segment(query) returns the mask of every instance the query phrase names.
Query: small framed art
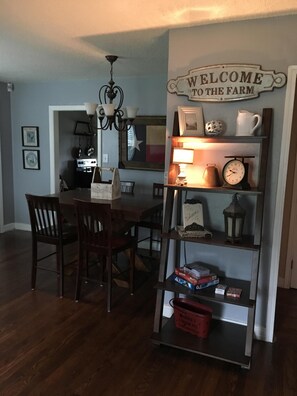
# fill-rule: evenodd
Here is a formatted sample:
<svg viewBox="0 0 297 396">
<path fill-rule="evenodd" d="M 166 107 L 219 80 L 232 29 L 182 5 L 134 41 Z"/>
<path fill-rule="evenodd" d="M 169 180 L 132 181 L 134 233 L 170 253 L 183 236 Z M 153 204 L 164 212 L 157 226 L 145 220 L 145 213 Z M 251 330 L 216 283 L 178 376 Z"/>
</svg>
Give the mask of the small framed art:
<svg viewBox="0 0 297 396">
<path fill-rule="evenodd" d="M 37 150 L 23 149 L 23 167 L 24 169 L 35 170 L 39 170 L 40 168 L 40 154 L 39 150 Z"/>
<path fill-rule="evenodd" d="M 181 136 L 204 136 L 204 123 L 203 112 L 202 107 L 196 106 L 198 107 L 186 107 L 178 106 L 179 130 Z"/>
<path fill-rule="evenodd" d="M 39 128 L 36 126 L 23 126 L 22 129 L 22 144 L 23 146 L 34 147 L 38 147 L 39 145 Z"/>
</svg>

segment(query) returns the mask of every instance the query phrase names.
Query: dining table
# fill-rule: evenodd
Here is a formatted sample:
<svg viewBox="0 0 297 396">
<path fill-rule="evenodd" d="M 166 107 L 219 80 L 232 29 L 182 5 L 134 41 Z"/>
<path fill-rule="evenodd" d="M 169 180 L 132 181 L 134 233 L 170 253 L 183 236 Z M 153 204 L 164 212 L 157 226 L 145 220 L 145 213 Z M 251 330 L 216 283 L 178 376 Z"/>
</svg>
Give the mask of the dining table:
<svg viewBox="0 0 297 396">
<path fill-rule="evenodd" d="M 76 223 L 74 206 L 75 204 L 75 199 L 91 202 L 98 203 L 110 204 L 112 210 L 121 215 L 121 218 L 129 224 L 129 228 L 157 212 L 163 209 L 163 198 L 157 197 L 153 197 L 152 193 L 140 193 L 128 194 L 122 193 L 120 198 L 111 200 L 94 198 L 91 193 L 91 189 L 85 188 L 80 188 L 72 190 L 64 191 L 57 193 L 47 195 L 50 196 L 54 196 L 59 198 L 59 200 L 63 215 L 67 220 L 73 223 Z M 135 265 L 137 270 L 148 272 L 149 270 L 147 265 L 136 252 Z"/>
<path fill-rule="evenodd" d="M 123 219 L 137 223 L 159 211 L 163 208 L 163 198 L 153 197 L 152 193 L 140 193 L 128 194 L 122 193 L 120 198 L 111 200 L 94 198 L 91 193 L 91 189 L 85 188 L 81 188 L 77 189 L 64 191 L 55 194 L 51 194 L 48 196 L 54 196 L 59 197 L 60 206 L 65 209 L 74 207 L 74 200 L 76 199 L 90 202 L 110 204 L 112 210 L 121 213 Z"/>
</svg>

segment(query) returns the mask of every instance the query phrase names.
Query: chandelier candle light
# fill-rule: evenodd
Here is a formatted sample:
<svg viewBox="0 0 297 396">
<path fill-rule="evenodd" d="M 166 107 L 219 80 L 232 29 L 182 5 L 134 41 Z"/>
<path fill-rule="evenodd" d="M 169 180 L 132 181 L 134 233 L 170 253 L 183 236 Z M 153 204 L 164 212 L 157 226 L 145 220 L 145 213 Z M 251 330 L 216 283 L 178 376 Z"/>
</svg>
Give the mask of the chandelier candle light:
<svg viewBox="0 0 297 396">
<path fill-rule="evenodd" d="M 176 181 L 176 185 L 178 185 L 182 186 L 187 184 L 186 173 L 186 166 L 189 164 L 193 164 L 194 154 L 194 150 L 192 149 L 176 148 L 174 148 L 173 155 L 173 164 L 178 164 L 180 169 L 180 172 L 177 177 Z"/>
<path fill-rule="evenodd" d="M 136 107 L 127 106 L 126 108 L 122 106 L 124 99 L 124 93 L 121 87 L 115 84 L 113 77 L 113 63 L 119 58 L 114 55 L 107 55 L 106 58 L 110 65 L 110 81 L 99 89 L 99 104 L 95 103 L 84 103 L 87 114 L 90 120 L 90 125 L 92 125 L 92 119 L 95 114 L 96 113 L 101 125 L 98 129 L 105 130 L 114 128 L 120 132 L 126 130 L 133 122 L 139 109 Z M 117 104 L 113 102 L 117 99 Z"/>
</svg>

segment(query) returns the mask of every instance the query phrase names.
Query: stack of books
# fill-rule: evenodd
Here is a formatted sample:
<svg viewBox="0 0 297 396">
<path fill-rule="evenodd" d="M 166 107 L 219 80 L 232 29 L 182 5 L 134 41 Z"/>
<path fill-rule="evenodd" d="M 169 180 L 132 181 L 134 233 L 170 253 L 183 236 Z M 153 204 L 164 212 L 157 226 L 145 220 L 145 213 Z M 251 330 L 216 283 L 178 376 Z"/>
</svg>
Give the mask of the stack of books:
<svg viewBox="0 0 297 396">
<path fill-rule="evenodd" d="M 183 267 L 177 268 L 175 269 L 174 278 L 175 281 L 187 287 L 192 290 L 200 290 L 208 287 L 217 285 L 219 283 L 219 279 L 217 275 L 204 265 L 204 263 L 197 262 L 197 263 L 188 264 Z"/>
</svg>

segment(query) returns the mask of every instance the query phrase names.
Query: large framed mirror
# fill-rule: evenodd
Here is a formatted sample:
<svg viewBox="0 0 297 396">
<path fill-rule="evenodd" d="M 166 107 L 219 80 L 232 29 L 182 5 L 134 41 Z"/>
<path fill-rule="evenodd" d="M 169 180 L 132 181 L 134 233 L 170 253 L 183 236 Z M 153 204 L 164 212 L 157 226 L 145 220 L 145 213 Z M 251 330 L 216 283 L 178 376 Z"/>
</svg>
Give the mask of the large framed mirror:
<svg viewBox="0 0 297 396">
<path fill-rule="evenodd" d="M 119 168 L 128 169 L 150 170 L 159 171 L 164 171 L 166 138 L 166 116 L 137 116 L 132 126 L 129 126 L 126 131 L 119 133 Z"/>
</svg>

